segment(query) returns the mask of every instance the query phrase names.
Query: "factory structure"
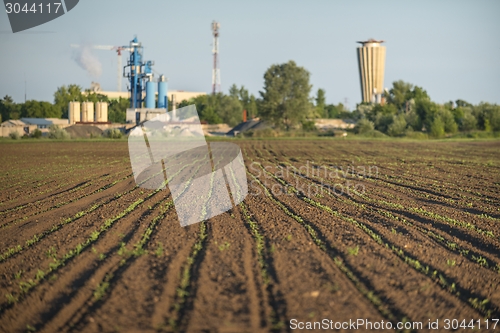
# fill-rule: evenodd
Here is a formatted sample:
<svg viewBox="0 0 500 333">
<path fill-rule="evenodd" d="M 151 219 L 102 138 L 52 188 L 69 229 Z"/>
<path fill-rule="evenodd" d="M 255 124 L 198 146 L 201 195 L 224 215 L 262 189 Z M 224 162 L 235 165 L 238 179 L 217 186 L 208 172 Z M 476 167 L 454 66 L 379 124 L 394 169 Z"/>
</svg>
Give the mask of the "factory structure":
<svg viewBox="0 0 500 333">
<path fill-rule="evenodd" d="M 126 119 L 127 123 L 134 123 L 138 124 L 145 121 L 153 118 L 159 114 L 163 114 L 167 112 L 168 108 L 167 89 L 167 81 L 164 75 L 160 75 L 157 82 L 155 82 L 153 71 L 154 62 L 149 60 L 147 61 L 143 60 L 143 47 L 136 37 L 129 44 L 130 57 L 124 69 L 124 77 L 127 77 L 129 81 L 130 105 L 126 112 Z M 158 95 L 156 104 L 156 85 L 158 88 Z"/>
<path fill-rule="evenodd" d="M 180 90 L 168 91 L 168 83 L 167 79 L 164 75 L 160 75 L 156 79 L 153 71 L 154 61 L 143 59 L 143 47 L 136 37 L 127 46 L 113 47 L 113 49 L 122 50 L 128 50 L 130 53 L 127 65 L 123 67 L 123 77 L 127 78 L 129 82 L 129 87 L 128 92 L 114 91 L 102 91 L 98 83 L 92 82 L 91 91 L 105 96 L 111 100 L 116 100 L 122 98 L 130 99 L 130 105 L 126 112 L 126 117 L 127 127 L 152 119 L 157 115 L 168 112 L 169 103 L 174 110 L 177 104 L 184 101 L 207 93 L 203 92 L 188 92 Z M 106 124 L 108 120 L 107 117 L 107 103 L 96 103 L 95 106 L 90 102 L 78 103 L 72 102 L 70 105 L 70 124 Z"/>
<path fill-rule="evenodd" d="M 69 102 L 68 116 L 69 124 L 91 124 L 102 125 L 111 124 L 108 120 L 108 104 L 105 102 L 98 102 L 94 104 L 93 102 Z"/>
<path fill-rule="evenodd" d="M 160 114 L 167 113 L 170 102 L 174 110 L 178 103 L 206 93 L 202 92 L 192 92 L 176 91 L 168 92 L 168 83 L 167 79 L 164 75 L 160 75 L 156 79 L 153 72 L 154 61 L 143 59 L 143 47 L 136 37 L 127 45 L 119 48 L 130 50 L 130 55 L 126 65 L 123 69 L 123 76 L 127 78 L 129 82 L 129 90 L 127 93 L 115 92 L 108 92 L 100 91 L 100 87 L 93 87 L 94 91 L 106 96 L 110 99 L 130 98 L 130 105 L 126 112 L 126 122 L 129 124 L 138 124 L 151 119 Z M 107 115 L 107 107 L 105 112 L 95 114 Z M 96 118 L 98 122 L 103 119 Z"/>
<path fill-rule="evenodd" d="M 385 41 L 370 39 L 366 41 L 359 41 L 357 42 L 363 45 L 357 48 L 357 56 L 359 69 L 361 88 L 362 102 L 371 103 L 383 104 L 384 102 L 383 96 L 384 88 L 383 89 L 386 48 L 380 44 Z"/>
</svg>

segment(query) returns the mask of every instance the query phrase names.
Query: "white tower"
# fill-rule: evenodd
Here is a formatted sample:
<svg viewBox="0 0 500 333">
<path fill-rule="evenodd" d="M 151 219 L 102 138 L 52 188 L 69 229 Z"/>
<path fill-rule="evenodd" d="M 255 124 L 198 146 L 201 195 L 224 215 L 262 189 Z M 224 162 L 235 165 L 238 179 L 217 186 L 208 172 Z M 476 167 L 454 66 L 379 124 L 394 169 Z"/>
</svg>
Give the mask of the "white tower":
<svg viewBox="0 0 500 333">
<path fill-rule="evenodd" d="M 212 22 L 213 42 L 213 61 L 212 84 L 212 93 L 215 94 L 221 90 L 221 85 L 220 72 L 218 54 L 219 53 L 218 46 L 219 33 L 220 23 L 214 21 Z"/>
</svg>

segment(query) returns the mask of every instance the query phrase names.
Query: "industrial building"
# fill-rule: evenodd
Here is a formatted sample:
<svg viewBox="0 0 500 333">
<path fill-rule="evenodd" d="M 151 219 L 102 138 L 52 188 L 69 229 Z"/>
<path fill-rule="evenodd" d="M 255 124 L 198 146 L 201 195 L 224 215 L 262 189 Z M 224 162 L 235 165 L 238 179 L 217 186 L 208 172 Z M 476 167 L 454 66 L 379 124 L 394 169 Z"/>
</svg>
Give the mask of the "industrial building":
<svg viewBox="0 0 500 333">
<path fill-rule="evenodd" d="M 22 118 L 19 120 L 8 120 L 2 123 L 0 127 L 0 137 L 8 137 L 10 133 L 15 132 L 21 136 L 25 135 L 29 135 L 33 133 L 35 129 L 38 129 L 44 134 L 48 132 L 51 125 L 55 125 L 63 128 L 69 126 L 68 119 L 48 118 Z"/>
<path fill-rule="evenodd" d="M 360 77 L 362 101 L 368 103 L 383 103 L 382 95 L 383 91 L 385 60 L 386 50 L 385 46 L 380 45 L 385 41 L 370 39 L 366 41 L 358 41 L 362 46 L 357 48 L 357 55 Z"/>
</svg>

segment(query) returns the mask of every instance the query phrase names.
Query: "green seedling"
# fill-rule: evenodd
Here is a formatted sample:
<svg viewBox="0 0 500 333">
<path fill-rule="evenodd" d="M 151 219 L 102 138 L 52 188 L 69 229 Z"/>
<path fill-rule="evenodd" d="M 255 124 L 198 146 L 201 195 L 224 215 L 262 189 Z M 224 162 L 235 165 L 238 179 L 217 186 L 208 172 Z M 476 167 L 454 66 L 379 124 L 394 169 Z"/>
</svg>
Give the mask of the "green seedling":
<svg viewBox="0 0 500 333">
<path fill-rule="evenodd" d="M 220 251 L 225 251 L 223 250 L 229 249 L 230 245 L 231 244 L 227 242 L 223 242 L 225 243 L 219 246 L 218 247 Z"/>
<path fill-rule="evenodd" d="M 355 246 L 357 247 L 349 248 L 348 247 L 348 251 L 349 255 L 352 255 L 357 256 L 359 252 L 359 246 Z"/>
<path fill-rule="evenodd" d="M 164 251 L 163 246 L 161 242 L 158 242 L 158 244 L 157 248 L 155 252 L 155 254 L 157 257 L 161 257 L 163 255 Z"/>
<path fill-rule="evenodd" d="M 18 271 L 18 272 L 14 274 L 14 278 L 17 280 L 19 280 L 21 277 L 23 273 L 23 270 L 22 270 Z"/>
</svg>

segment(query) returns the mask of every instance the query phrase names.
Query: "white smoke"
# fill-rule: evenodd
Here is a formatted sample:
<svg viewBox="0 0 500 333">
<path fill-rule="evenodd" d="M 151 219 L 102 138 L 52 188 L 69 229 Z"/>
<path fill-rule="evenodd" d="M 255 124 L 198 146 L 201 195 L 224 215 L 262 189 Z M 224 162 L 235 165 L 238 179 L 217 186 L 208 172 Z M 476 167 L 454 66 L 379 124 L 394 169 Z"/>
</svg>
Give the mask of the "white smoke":
<svg viewBox="0 0 500 333">
<path fill-rule="evenodd" d="M 101 63 L 97 57 L 93 54 L 90 46 L 86 45 L 81 45 L 77 50 L 74 56 L 74 59 L 80 67 L 86 70 L 89 75 L 96 78 L 101 76 L 102 71 L 102 67 Z"/>
</svg>

